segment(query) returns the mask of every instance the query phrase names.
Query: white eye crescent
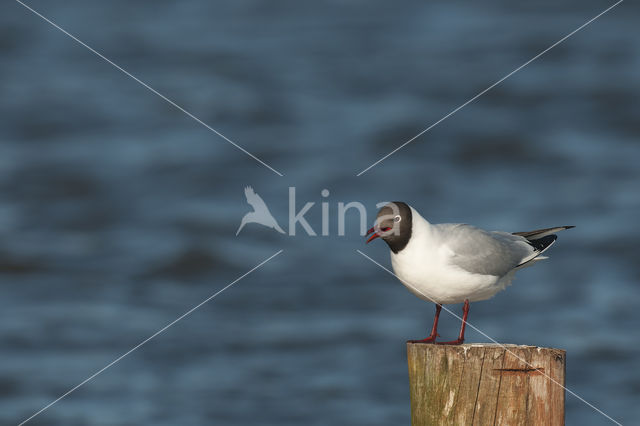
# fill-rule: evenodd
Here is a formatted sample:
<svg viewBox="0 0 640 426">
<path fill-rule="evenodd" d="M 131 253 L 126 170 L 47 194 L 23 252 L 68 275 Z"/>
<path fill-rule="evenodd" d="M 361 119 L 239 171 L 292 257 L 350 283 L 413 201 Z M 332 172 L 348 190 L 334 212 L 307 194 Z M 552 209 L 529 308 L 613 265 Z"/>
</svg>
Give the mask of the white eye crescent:
<svg viewBox="0 0 640 426">
<path fill-rule="evenodd" d="M 394 222 L 400 222 L 402 218 L 401 217 L 400 215 L 396 215 L 394 218 Z"/>
</svg>

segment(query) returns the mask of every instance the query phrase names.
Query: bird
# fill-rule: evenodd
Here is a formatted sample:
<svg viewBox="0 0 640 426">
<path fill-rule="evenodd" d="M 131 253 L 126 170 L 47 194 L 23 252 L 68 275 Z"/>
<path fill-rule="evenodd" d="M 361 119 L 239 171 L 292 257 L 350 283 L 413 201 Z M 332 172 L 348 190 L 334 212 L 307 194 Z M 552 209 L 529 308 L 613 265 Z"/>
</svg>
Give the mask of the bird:
<svg viewBox="0 0 640 426">
<path fill-rule="evenodd" d="M 456 345 L 463 343 L 470 302 L 487 300 L 510 285 L 516 271 L 547 258 L 541 255 L 553 245 L 557 238 L 555 233 L 575 226 L 561 226 L 522 232 L 487 231 L 467 224 L 452 223 L 432 224 L 422 217 L 414 208 L 403 202 L 395 201 L 386 204 L 379 210 L 374 225 L 366 234 L 368 243 L 379 237 L 389 246 L 392 266 L 395 275 L 407 289 L 421 299 L 435 303 L 436 310 L 430 335 L 426 339 L 408 341 L 414 343 L 430 343 Z M 458 339 L 446 342 L 436 342 L 438 321 L 442 305 L 464 303 L 462 323 Z"/>
<path fill-rule="evenodd" d="M 255 192 L 251 186 L 247 186 L 244 191 L 247 202 L 253 207 L 253 211 L 246 214 L 242 218 L 241 223 L 236 233 L 236 237 L 247 223 L 257 223 L 270 228 L 274 229 L 280 233 L 284 234 L 285 232 L 279 225 L 269 210 L 262 198 Z"/>
</svg>

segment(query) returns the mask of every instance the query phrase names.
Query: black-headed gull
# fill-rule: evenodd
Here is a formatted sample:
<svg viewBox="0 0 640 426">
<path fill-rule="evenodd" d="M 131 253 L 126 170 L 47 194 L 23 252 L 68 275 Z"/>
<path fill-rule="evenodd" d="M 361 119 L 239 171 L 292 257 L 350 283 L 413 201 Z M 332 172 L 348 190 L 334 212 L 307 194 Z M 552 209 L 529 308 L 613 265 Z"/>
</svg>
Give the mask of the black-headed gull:
<svg viewBox="0 0 640 426">
<path fill-rule="evenodd" d="M 378 213 L 374 227 L 366 235 L 372 234 L 367 243 L 378 237 L 382 238 L 390 248 L 392 266 L 395 274 L 404 285 L 419 298 L 436 303 L 436 312 L 430 336 L 425 339 L 411 342 L 436 343 L 438 319 L 443 304 L 464 303 L 462 323 L 458 339 L 450 342 L 437 342 L 441 344 L 463 344 L 470 302 L 485 300 L 490 298 L 510 284 L 517 270 L 547 258 L 541 256 L 556 240 L 556 232 L 574 227 L 570 226 L 555 227 L 526 232 L 511 233 L 496 231 L 490 232 L 465 224 L 431 224 L 413 208 L 403 202 L 392 202 L 382 207 Z"/>
</svg>

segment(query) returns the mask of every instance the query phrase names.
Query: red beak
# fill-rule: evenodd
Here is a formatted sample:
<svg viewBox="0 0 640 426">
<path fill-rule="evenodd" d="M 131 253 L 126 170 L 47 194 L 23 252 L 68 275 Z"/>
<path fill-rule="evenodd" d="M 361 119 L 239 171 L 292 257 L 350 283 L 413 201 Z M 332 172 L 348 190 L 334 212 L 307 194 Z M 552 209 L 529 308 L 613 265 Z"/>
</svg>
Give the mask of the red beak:
<svg viewBox="0 0 640 426">
<path fill-rule="evenodd" d="M 386 227 L 381 230 L 375 226 L 368 230 L 366 236 L 373 233 L 373 235 L 367 239 L 366 243 L 368 243 L 377 238 L 381 236 L 380 232 L 385 232 L 391 229 L 391 228 Z"/>
</svg>

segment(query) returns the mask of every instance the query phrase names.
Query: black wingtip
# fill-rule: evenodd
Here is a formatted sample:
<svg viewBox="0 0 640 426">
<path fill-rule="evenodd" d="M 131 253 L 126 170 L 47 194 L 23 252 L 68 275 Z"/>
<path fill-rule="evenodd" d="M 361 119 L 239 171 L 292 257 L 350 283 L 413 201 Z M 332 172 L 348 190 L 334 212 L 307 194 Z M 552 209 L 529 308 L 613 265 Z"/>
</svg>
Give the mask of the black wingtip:
<svg viewBox="0 0 640 426">
<path fill-rule="evenodd" d="M 529 241 L 529 244 L 534 247 L 535 251 L 542 252 L 557 240 L 557 235 L 553 234 L 554 235 L 549 235 L 541 238 L 539 239 Z"/>
<path fill-rule="evenodd" d="M 577 226 L 570 225 L 568 226 L 564 226 L 565 231 L 567 229 L 571 229 L 576 227 Z"/>
</svg>

